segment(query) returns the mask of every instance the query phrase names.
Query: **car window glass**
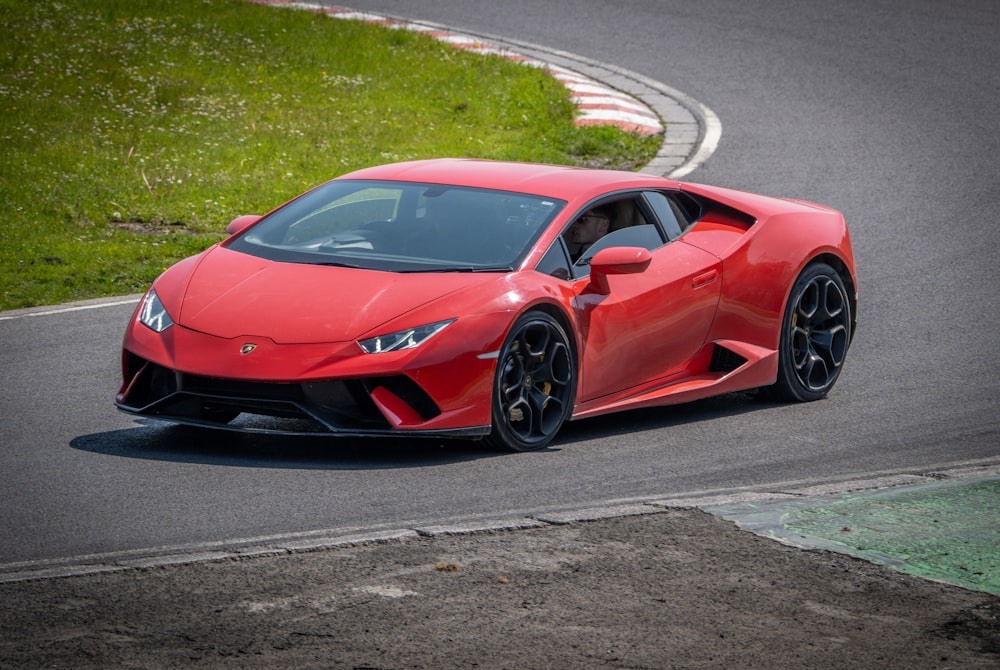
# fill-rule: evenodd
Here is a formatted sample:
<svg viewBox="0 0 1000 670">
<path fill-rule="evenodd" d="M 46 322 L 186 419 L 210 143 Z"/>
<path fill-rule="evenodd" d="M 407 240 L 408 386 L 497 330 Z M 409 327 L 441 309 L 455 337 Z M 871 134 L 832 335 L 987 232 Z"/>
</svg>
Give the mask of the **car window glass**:
<svg viewBox="0 0 1000 670">
<path fill-rule="evenodd" d="M 667 234 L 669 239 L 677 239 L 686 225 L 681 222 L 678 217 L 678 211 L 676 207 L 672 202 L 664 193 L 656 191 L 650 191 L 645 193 L 645 197 Z"/>
<path fill-rule="evenodd" d="M 557 240 L 549 249 L 536 267 L 536 271 L 564 280 L 568 280 L 571 276 L 570 261 L 562 241 Z"/>
<path fill-rule="evenodd" d="M 336 179 L 279 208 L 225 245 L 230 249 L 278 261 L 327 265 L 338 265 L 401 272 L 468 271 L 509 271 L 517 266 L 566 202 L 559 200 L 498 190 L 429 184 Z"/>
<path fill-rule="evenodd" d="M 310 211 L 286 228 L 282 243 L 292 245 L 306 243 L 310 240 L 320 238 L 326 239 L 333 234 L 357 228 L 371 221 L 392 219 L 396 213 L 400 194 L 398 190 L 378 188 L 374 189 L 364 189 L 345 198 L 333 202 L 314 211 Z"/>
<path fill-rule="evenodd" d="M 657 227 L 652 224 L 646 224 L 620 229 L 609 233 L 600 239 L 587 249 L 584 253 L 576 262 L 574 268 L 577 276 L 589 273 L 589 266 L 591 258 L 600 250 L 611 247 L 640 247 L 651 251 L 663 246 L 664 242 L 662 235 Z"/>
<path fill-rule="evenodd" d="M 703 205 L 699 200 L 688 194 L 680 191 L 670 193 L 670 202 L 674 210 L 678 215 L 678 219 L 681 224 L 681 228 L 685 231 L 697 222 L 702 217 L 704 210 Z"/>
</svg>

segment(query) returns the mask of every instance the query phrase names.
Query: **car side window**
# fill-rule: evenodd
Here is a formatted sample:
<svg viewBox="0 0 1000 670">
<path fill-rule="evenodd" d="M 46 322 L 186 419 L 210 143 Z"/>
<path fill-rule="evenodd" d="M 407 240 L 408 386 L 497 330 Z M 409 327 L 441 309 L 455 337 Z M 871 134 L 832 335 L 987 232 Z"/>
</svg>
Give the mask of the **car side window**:
<svg viewBox="0 0 1000 670">
<path fill-rule="evenodd" d="M 657 191 L 649 191 L 644 194 L 646 201 L 652 209 L 662 225 L 670 240 L 677 239 L 681 234 L 687 222 L 683 222 L 679 216 L 680 213 L 675 204 L 664 193 Z"/>
<path fill-rule="evenodd" d="M 534 269 L 539 272 L 564 280 L 570 279 L 571 275 L 570 260 L 564 245 L 558 239 L 549 249 Z"/>
<path fill-rule="evenodd" d="M 613 246 L 636 246 L 652 250 L 659 248 L 668 241 L 660 230 L 652 209 L 640 192 L 620 195 L 592 203 L 580 212 L 563 234 L 563 239 L 573 264 L 573 277 L 586 277 L 589 273 L 590 258 L 599 250 Z"/>
<path fill-rule="evenodd" d="M 700 219 L 702 212 L 701 204 L 689 195 L 680 191 L 674 192 L 647 191 L 644 195 L 646 201 L 661 222 L 671 241 L 678 237 Z"/>
<path fill-rule="evenodd" d="M 663 246 L 664 242 L 661 233 L 654 224 L 643 224 L 612 231 L 589 247 L 575 264 L 578 276 L 582 267 L 584 275 L 588 271 L 591 259 L 600 250 L 611 247 L 640 247 L 651 251 Z"/>
</svg>

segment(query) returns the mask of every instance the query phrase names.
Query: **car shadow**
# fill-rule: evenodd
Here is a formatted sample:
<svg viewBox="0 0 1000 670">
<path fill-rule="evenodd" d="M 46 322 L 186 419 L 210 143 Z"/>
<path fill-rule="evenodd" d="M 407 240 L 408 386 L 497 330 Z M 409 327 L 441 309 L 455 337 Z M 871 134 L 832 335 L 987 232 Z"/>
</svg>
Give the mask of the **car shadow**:
<svg viewBox="0 0 1000 670">
<path fill-rule="evenodd" d="M 705 399 L 680 404 L 660 406 L 629 410 L 570 422 L 563 427 L 554 443 L 555 447 L 568 445 L 573 443 L 669 428 L 673 426 L 689 425 L 726 417 L 731 417 L 781 406 L 782 403 L 766 401 L 749 392 L 734 392 Z"/>
<path fill-rule="evenodd" d="M 142 418 L 133 427 L 78 436 L 69 442 L 71 448 L 92 453 L 118 457 L 236 467 L 329 470 L 375 470 L 435 466 L 518 454 L 492 448 L 483 441 L 399 437 L 371 438 L 334 437 L 329 435 L 281 435 L 262 433 L 245 433 L 184 426 Z M 558 452 L 577 443 L 691 424 L 760 410 L 775 405 L 758 400 L 744 393 L 735 393 L 689 403 L 626 411 L 566 423 L 553 443 L 541 452 Z"/>
<path fill-rule="evenodd" d="M 153 420 L 137 419 L 135 427 L 78 436 L 70 441 L 70 448 L 109 456 L 223 466 L 283 469 L 368 470 L 420 467 L 446 464 L 502 455 L 476 442 L 453 440 L 401 438 L 354 438 L 322 436 L 243 433 L 177 425 Z"/>
</svg>

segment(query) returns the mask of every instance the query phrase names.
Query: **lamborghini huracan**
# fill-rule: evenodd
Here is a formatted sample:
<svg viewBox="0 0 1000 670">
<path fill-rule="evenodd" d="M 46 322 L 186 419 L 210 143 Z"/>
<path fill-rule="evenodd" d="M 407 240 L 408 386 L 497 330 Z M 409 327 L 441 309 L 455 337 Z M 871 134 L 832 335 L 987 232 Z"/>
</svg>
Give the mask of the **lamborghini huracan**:
<svg viewBox="0 0 1000 670">
<path fill-rule="evenodd" d="M 141 300 L 124 335 L 118 407 L 126 412 L 178 423 L 235 430 L 342 436 L 429 436 L 487 440 L 494 447 L 520 452 L 548 446 L 566 421 L 628 409 L 678 403 L 753 388 L 767 397 L 788 401 L 813 401 L 827 396 L 841 373 L 857 324 L 857 278 L 848 228 L 840 212 L 814 203 L 763 196 L 631 172 L 466 159 L 436 159 L 372 167 L 338 177 L 261 216 L 239 216 L 227 227 L 227 239 L 165 270 Z"/>
</svg>

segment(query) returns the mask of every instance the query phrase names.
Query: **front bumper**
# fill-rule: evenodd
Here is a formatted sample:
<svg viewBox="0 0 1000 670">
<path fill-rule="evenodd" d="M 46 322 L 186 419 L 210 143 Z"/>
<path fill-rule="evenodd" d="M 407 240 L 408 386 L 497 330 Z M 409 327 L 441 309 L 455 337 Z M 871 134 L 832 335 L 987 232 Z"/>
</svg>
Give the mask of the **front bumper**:
<svg viewBox="0 0 1000 670">
<path fill-rule="evenodd" d="M 404 375 L 355 379 L 280 383 L 219 379 L 174 371 L 126 352 L 125 369 L 134 372 L 116 399 L 116 405 L 125 412 L 186 424 L 222 428 L 239 431 L 296 434 L 328 433 L 344 436 L 410 435 L 476 438 L 489 434 L 489 425 L 454 428 L 418 427 L 432 425 L 442 414 L 441 409 L 418 385 Z M 265 416 L 291 420 L 286 422 L 268 423 L 266 428 L 255 427 L 252 422 L 228 423 L 237 414 Z"/>
<path fill-rule="evenodd" d="M 160 335 L 134 322 L 126 334 L 122 358 L 123 382 L 114 403 L 125 412 L 179 423 L 254 432 L 356 436 L 394 435 L 477 438 L 490 432 L 492 384 L 496 360 L 489 355 L 490 341 L 476 343 L 475 338 L 439 336 L 433 347 L 374 355 L 361 353 L 355 343 L 279 344 L 262 337 L 222 339 L 175 325 Z M 288 420 L 266 422 L 266 429 L 247 419 L 257 416 Z M 256 345 L 251 354 L 242 353 L 243 345 L 251 341 Z M 239 414 L 241 419 L 229 424 Z"/>
</svg>

